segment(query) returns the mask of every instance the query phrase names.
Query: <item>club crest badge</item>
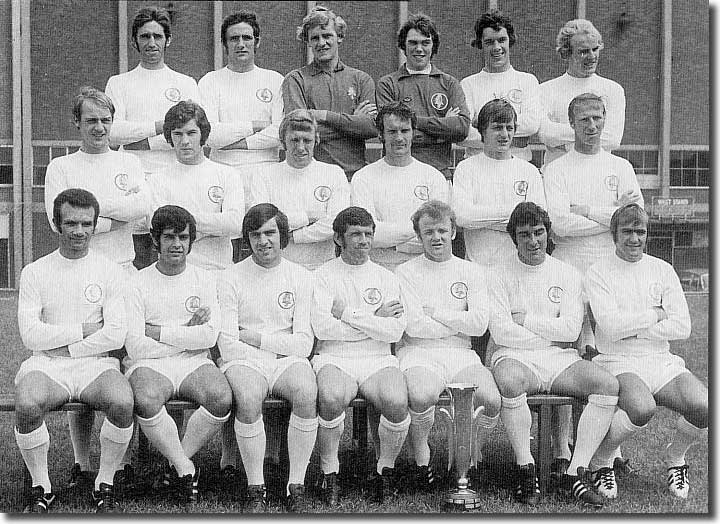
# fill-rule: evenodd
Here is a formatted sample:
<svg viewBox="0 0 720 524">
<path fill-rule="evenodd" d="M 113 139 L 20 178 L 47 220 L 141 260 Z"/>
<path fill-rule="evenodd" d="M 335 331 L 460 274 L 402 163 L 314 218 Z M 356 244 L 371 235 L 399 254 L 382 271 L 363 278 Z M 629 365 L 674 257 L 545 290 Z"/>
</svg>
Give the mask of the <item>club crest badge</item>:
<svg viewBox="0 0 720 524">
<path fill-rule="evenodd" d="M 129 184 L 129 178 L 128 174 L 124 173 L 118 173 L 114 178 L 114 183 L 117 188 L 123 191 L 127 191 Z"/>
<path fill-rule="evenodd" d="M 430 99 L 431 104 L 437 111 L 441 111 L 445 110 L 448 106 L 448 97 L 443 93 L 438 92 L 433 94 Z"/>
<path fill-rule="evenodd" d="M 313 194 L 316 200 L 320 202 L 327 202 L 330 198 L 332 194 L 332 189 L 327 186 L 317 186 L 314 190 Z"/>
<path fill-rule="evenodd" d="M 515 88 L 508 91 L 508 92 L 505 98 L 510 102 L 514 104 L 521 104 L 523 100 L 523 90 Z"/>
<path fill-rule="evenodd" d="M 427 186 L 423 185 L 419 185 L 414 188 L 414 196 L 420 200 L 425 201 L 429 200 L 429 189 Z"/>
<path fill-rule="evenodd" d="M 286 310 L 292 308 L 295 304 L 295 298 L 293 293 L 289 291 L 286 291 L 279 294 L 277 300 L 279 307 Z"/>
<path fill-rule="evenodd" d="M 607 176 L 606 177 L 604 181 L 606 188 L 610 191 L 617 191 L 618 187 L 618 178 L 615 174 L 611 174 Z"/>
<path fill-rule="evenodd" d="M 365 302 L 370 305 L 376 305 L 381 303 L 382 299 L 382 294 L 380 290 L 376 288 L 368 288 L 364 290 L 362 295 Z"/>
<path fill-rule="evenodd" d="M 550 301 L 556 304 L 560 303 L 562 295 L 564 294 L 564 289 L 558 286 L 553 286 L 548 289 L 547 295 Z"/>
<path fill-rule="evenodd" d="M 261 101 L 265 103 L 269 103 L 273 100 L 273 95 L 271 90 L 267 88 L 261 88 L 256 91 L 256 98 Z"/>
<path fill-rule="evenodd" d="M 412 102 L 412 97 L 408 96 L 407 96 L 403 98 L 402 102 L 406 104 L 411 104 Z"/>
<path fill-rule="evenodd" d="M 528 182 L 524 180 L 519 180 L 514 182 L 514 188 L 516 195 L 524 197 L 527 196 L 528 184 Z"/>
<path fill-rule="evenodd" d="M 97 284 L 92 283 L 86 286 L 84 290 L 84 295 L 86 299 L 89 303 L 96 304 L 101 300 L 102 296 L 102 288 Z"/>
<path fill-rule="evenodd" d="M 220 186 L 210 186 L 208 189 L 208 196 L 211 202 L 216 203 L 221 203 L 224 197 L 224 189 Z"/>
<path fill-rule="evenodd" d="M 181 94 L 179 89 L 172 87 L 165 90 L 164 94 L 167 100 L 172 101 L 170 102 L 176 103 L 180 101 L 181 99 Z"/>
<path fill-rule="evenodd" d="M 349 86 L 347 91 L 347 95 L 351 100 L 356 101 L 358 94 L 357 96 L 357 91 L 354 86 Z"/>
<path fill-rule="evenodd" d="M 468 291 L 467 285 L 463 282 L 454 282 L 450 287 L 450 291 L 452 296 L 457 299 L 461 300 L 467 298 L 467 289 Z"/>
<path fill-rule="evenodd" d="M 185 308 L 187 312 L 193 314 L 199 310 L 200 306 L 200 298 L 194 295 L 187 298 L 185 302 Z"/>
<path fill-rule="evenodd" d="M 649 289 L 649 297 L 653 305 L 661 305 L 662 299 L 663 287 L 661 283 L 655 281 L 650 284 Z"/>
</svg>

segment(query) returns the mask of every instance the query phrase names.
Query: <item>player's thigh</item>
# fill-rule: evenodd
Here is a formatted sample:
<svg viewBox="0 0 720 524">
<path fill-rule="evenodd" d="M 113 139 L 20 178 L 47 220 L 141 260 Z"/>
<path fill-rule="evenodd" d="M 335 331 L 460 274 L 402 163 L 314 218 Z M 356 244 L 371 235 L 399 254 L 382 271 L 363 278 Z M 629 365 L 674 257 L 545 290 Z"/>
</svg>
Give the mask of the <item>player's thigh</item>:
<svg viewBox="0 0 720 524">
<path fill-rule="evenodd" d="M 708 421 L 708 389 L 696 376 L 689 372 L 677 376 L 667 384 L 660 389 L 655 395 L 657 404 L 673 410 L 679 413 L 683 416 L 692 424 L 698 427 L 707 427 Z"/>
<path fill-rule="evenodd" d="M 119 370 L 112 369 L 108 369 L 101 374 L 95 379 L 84 389 L 80 395 L 80 400 L 98 410 L 108 413 L 116 413 L 120 416 L 132 416 L 134 401 L 132 389 L 128 381 Z"/>
<path fill-rule="evenodd" d="M 649 422 L 655 412 L 656 404 L 654 397 L 647 384 L 637 375 L 633 373 L 622 373 L 616 376 L 619 384 L 618 403 L 618 407 L 626 412 L 631 422 L 638 426 L 643 426 Z"/>
<path fill-rule="evenodd" d="M 408 398 L 405 377 L 398 367 L 384 367 L 366 379 L 360 386 L 360 392 L 363 397 L 371 403 L 383 414 L 388 418 L 388 414 L 396 418 L 407 412 Z"/>
<path fill-rule="evenodd" d="M 172 398 L 174 390 L 173 384 L 168 378 L 154 370 L 147 367 L 137 367 L 128 378 L 134 397 L 135 409 L 139 416 L 145 418 L 149 418 L 156 415 L 168 400 Z"/>
<path fill-rule="evenodd" d="M 232 403 L 232 392 L 225 376 L 211 361 L 207 361 L 210 363 L 199 366 L 186 377 L 182 381 L 178 389 L 178 393 L 180 397 L 189 399 L 201 405 L 215 416 L 223 416 L 228 413 Z"/>
<path fill-rule="evenodd" d="M 524 393 L 531 395 L 537 393 L 541 387 L 537 377 L 530 368 L 518 360 L 511 358 L 504 358 L 495 364 L 492 373 L 496 384 L 501 395 L 506 398 L 514 398 L 519 396 Z"/>
<path fill-rule="evenodd" d="M 485 406 L 485 415 L 492 416 L 498 413 L 501 403 L 501 397 L 495 380 L 490 370 L 481 363 L 466 367 L 458 372 L 451 380 L 455 383 L 462 382 L 471 383 L 477 387 L 474 394 L 474 407 Z"/>
<path fill-rule="evenodd" d="M 36 419 L 43 416 L 47 412 L 57 408 L 70 400 L 70 396 L 67 390 L 61 386 L 47 375 L 39 371 L 31 371 L 23 377 L 15 386 L 15 411 L 19 424 L 29 419 Z"/>
<path fill-rule="evenodd" d="M 339 368 L 331 364 L 324 365 L 317 373 L 316 377 L 318 393 L 318 407 L 321 417 L 326 420 L 337 417 L 350 403 L 357 395 L 358 389 L 356 381 L 350 376 Z"/>
<path fill-rule="evenodd" d="M 619 386 L 617 379 L 605 369 L 591 361 L 582 360 L 578 360 L 560 373 L 552 383 L 551 392 L 555 394 L 565 395 L 583 399 L 592 394 L 606 395 L 613 396 L 618 394 Z"/>
<path fill-rule="evenodd" d="M 248 423 L 253 422 L 258 419 L 262 411 L 262 404 L 267 397 L 269 392 L 268 385 L 264 376 L 256 370 L 250 367 L 242 365 L 233 365 L 226 369 L 225 376 L 232 391 L 235 403 L 235 413 L 237 418 L 243 422 Z"/>
<path fill-rule="evenodd" d="M 286 399 L 290 402 L 294 409 L 301 406 L 305 408 L 310 408 L 314 410 L 317 402 L 318 390 L 316 378 L 315 374 L 309 364 L 298 362 L 291 364 L 285 371 L 283 371 L 274 383 L 272 391 L 273 395 Z"/>
<path fill-rule="evenodd" d="M 416 412 L 422 412 L 426 410 L 437 403 L 439 396 L 445 388 L 444 380 L 437 374 L 428 368 L 421 366 L 414 366 L 404 371 L 407 387 L 408 401 L 411 409 Z"/>
</svg>

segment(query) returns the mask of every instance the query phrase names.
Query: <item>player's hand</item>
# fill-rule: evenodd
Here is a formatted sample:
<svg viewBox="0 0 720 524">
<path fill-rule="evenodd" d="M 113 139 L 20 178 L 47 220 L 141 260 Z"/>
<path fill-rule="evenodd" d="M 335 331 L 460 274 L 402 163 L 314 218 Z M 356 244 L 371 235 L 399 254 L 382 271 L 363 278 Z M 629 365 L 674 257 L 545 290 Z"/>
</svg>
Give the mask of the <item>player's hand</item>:
<svg viewBox="0 0 720 524">
<path fill-rule="evenodd" d="M 324 213 L 322 216 L 317 209 L 312 209 L 307 211 L 308 223 L 309 221 L 308 225 L 311 225 L 318 221 L 320 218 L 324 217 Z"/>
<path fill-rule="evenodd" d="M 262 130 L 271 125 L 271 122 L 269 121 L 260 120 L 260 121 L 253 120 L 252 123 L 253 128 L 253 132 L 256 133 Z"/>
<path fill-rule="evenodd" d="M 159 342 L 160 340 L 161 327 L 154 325 L 145 323 L 145 336 Z"/>
<path fill-rule="evenodd" d="M 393 300 L 386 302 L 375 312 L 375 316 L 384 317 L 392 317 L 399 318 L 403 313 L 403 306 L 399 300 Z"/>
<path fill-rule="evenodd" d="M 445 117 L 452 117 L 459 116 L 460 112 L 460 108 L 458 107 L 451 107 L 446 113 Z"/>
<path fill-rule="evenodd" d="M 337 319 L 341 319 L 343 313 L 346 307 L 345 302 L 339 298 L 335 298 L 332 305 L 331 312 L 332 316 Z"/>
<path fill-rule="evenodd" d="M 616 201 L 617 207 L 621 207 L 628 204 L 638 202 L 640 199 L 640 194 L 632 190 L 628 190 L 619 197 Z"/>
<path fill-rule="evenodd" d="M 364 100 L 357 105 L 353 112 L 353 115 L 366 115 L 374 117 L 377 113 L 377 105 L 367 100 Z"/>
<path fill-rule="evenodd" d="M 517 324 L 523 327 L 526 316 L 526 311 L 524 310 L 517 310 L 519 311 L 514 311 L 511 313 L 513 321 Z"/>
<path fill-rule="evenodd" d="M 591 206 L 585 205 L 581 205 L 571 204 L 570 207 L 570 212 L 573 214 L 579 215 L 585 217 L 587 217 L 589 213 L 590 207 Z"/>
<path fill-rule="evenodd" d="M 98 331 L 103 328 L 104 323 L 102 321 L 95 323 L 83 323 L 82 325 L 83 335 L 83 339 L 90 336 Z"/>
<path fill-rule="evenodd" d="M 311 109 L 310 111 L 318 123 L 324 123 L 327 119 L 327 110 L 325 110 Z"/>
<path fill-rule="evenodd" d="M 423 306 L 423 311 L 425 315 L 429 317 L 434 318 L 435 310 L 435 308 L 431 306 Z"/>
<path fill-rule="evenodd" d="M 655 312 L 657 316 L 657 322 L 660 322 L 667 319 L 669 317 L 668 316 L 666 312 L 663 308 L 662 306 L 653 306 L 653 308 L 652 308 Z"/>
<path fill-rule="evenodd" d="M 188 327 L 192 326 L 196 326 L 205 324 L 209 321 L 211 317 L 211 313 L 208 307 L 203 306 L 198 309 L 193 315 L 186 325 Z"/>
<path fill-rule="evenodd" d="M 56 357 L 71 357 L 69 350 L 67 346 L 62 346 L 60 347 L 45 351 L 44 354 L 49 357 L 55 358 Z"/>
</svg>

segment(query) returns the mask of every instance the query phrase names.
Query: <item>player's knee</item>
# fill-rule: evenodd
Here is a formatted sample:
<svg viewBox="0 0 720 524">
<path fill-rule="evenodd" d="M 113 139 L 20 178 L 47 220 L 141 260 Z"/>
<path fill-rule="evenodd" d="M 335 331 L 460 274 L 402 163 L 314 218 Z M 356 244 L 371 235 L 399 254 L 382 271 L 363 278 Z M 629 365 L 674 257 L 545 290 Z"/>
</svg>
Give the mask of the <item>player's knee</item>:
<svg viewBox="0 0 720 524">
<path fill-rule="evenodd" d="M 143 418 L 150 418 L 156 415 L 162 408 L 166 401 L 164 395 L 157 389 L 151 387 L 143 386 L 133 390 L 134 396 L 134 404 L 136 413 Z"/>
<path fill-rule="evenodd" d="M 132 397 L 129 398 L 124 397 L 112 401 L 108 406 L 106 413 L 107 418 L 115 425 L 119 427 L 127 427 L 132 423 L 133 419 L 134 403 Z"/>
<path fill-rule="evenodd" d="M 489 391 L 485 389 L 481 390 L 477 390 L 474 399 L 474 403 L 475 407 L 484 406 L 484 414 L 489 417 L 494 417 L 499 413 L 501 406 L 501 396 L 499 390 L 495 387 L 489 389 Z"/>
<path fill-rule="evenodd" d="M 212 414 L 215 416 L 225 416 L 229 411 L 232 404 L 232 392 L 228 384 L 220 382 L 219 383 L 207 388 L 200 403 L 202 405 Z"/>
<path fill-rule="evenodd" d="M 427 385 L 416 381 L 410 382 L 408 381 L 407 393 L 408 401 L 413 410 L 417 412 L 422 412 L 426 410 L 437 403 L 438 399 L 438 393 Z"/>
<path fill-rule="evenodd" d="M 20 427 L 33 423 L 43 418 L 46 410 L 44 404 L 38 399 L 32 395 L 24 395 L 20 397 L 16 395 L 15 408 L 17 422 Z"/>
<path fill-rule="evenodd" d="M 299 409 L 305 412 L 308 410 L 314 410 L 317 403 L 318 395 L 318 391 L 317 386 L 314 380 L 309 381 L 304 381 L 296 383 L 291 387 L 289 394 L 294 411 Z"/>
<path fill-rule="evenodd" d="M 637 399 L 628 405 L 624 405 L 623 407 L 632 423 L 637 426 L 645 426 L 652 418 L 656 409 L 656 405 L 653 398 L 651 397 L 644 399 Z"/>
<path fill-rule="evenodd" d="M 690 400 L 683 416 L 693 425 L 700 428 L 704 428 L 708 426 L 708 403 L 707 396 L 703 398 L 694 399 Z"/>
<path fill-rule="evenodd" d="M 389 388 L 382 392 L 379 399 L 381 404 L 380 409 L 381 413 L 387 418 L 392 421 L 399 421 L 404 419 L 408 412 L 408 398 L 406 388 Z"/>
<path fill-rule="evenodd" d="M 341 412 L 346 408 L 345 403 L 344 392 L 338 389 L 322 387 L 318 389 L 317 397 L 318 399 L 318 407 L 325 413 L 330 413 Z"/>
<path fill-rule="evenodd" d="M 588 383 L 588 394 L 594 394 L 612 396 L 618 395 L 619 389 L 619 384 L 617 379 L 611 374 L 607 372 L 592 375 Z"/>
<path fill-rule="evenodd" d="M 510 363 L 502 362 L 494 369 L 493 374 L 500 393 L 504 398 L 513 398 L 518 396 L 527 391 L 527 386 L 525 378 L 522 372 Z"/>
</svg>

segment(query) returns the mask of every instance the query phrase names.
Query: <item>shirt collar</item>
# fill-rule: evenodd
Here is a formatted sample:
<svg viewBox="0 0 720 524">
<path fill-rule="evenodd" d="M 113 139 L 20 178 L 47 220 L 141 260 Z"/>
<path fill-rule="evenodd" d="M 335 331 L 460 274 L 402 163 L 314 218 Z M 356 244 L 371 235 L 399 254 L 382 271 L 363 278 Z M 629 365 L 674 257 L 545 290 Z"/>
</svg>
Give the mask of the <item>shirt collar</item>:
<svg viewBox="0 0 720 524">
<path fill-rule="evenodd" d="M 410 74 L 407 68 L 406 63 L 403 63 L 399 69 L 399 74 L 400 78 L 411 76 L 416 76 Z M 435 67 L 435 65 L 431 63 L 431 68 L 429 76 L 436 76 L 441 74 L 441 71 Z"/>
<path fill-rule="evenodd" d="M 315 61 L 313 60 L 310 65 L 311 65 L 312 73 L 311 71 L 312 76 L 316 76 L 317 75 L 325 72 L 317 66 Z M 333 71 L 333 72 L 337 72 L 341 71 L 345 68 L 345 64 L 342 61 L 338 60 L 338 62 L 336 66 Z"/>
</svg>

